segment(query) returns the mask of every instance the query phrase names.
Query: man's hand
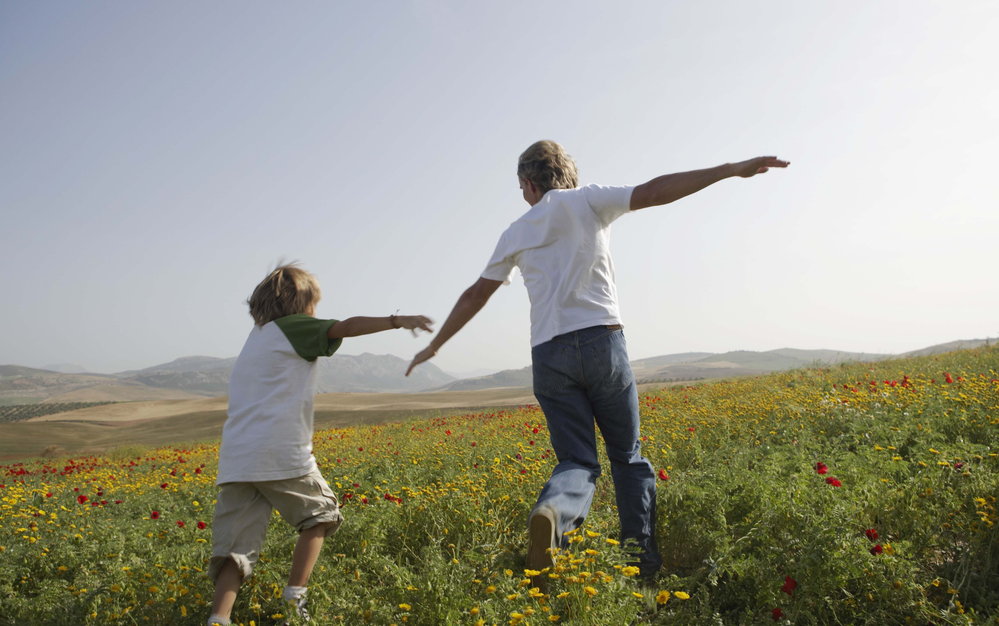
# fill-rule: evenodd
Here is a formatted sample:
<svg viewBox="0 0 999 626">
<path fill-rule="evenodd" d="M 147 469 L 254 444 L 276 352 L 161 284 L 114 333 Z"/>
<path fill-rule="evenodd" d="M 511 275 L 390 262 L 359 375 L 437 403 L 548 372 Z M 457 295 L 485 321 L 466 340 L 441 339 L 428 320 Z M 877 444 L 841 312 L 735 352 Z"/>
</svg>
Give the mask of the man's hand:
<svg viewBox="0 0 999 626">
<path fill-rule="evenodd" d="M 405 376 L 408 377 L 415 367 L 420 364 L 427 361 L 437 354 L 438 352 L 429 346 L 417 354 L 407 369 Z"/>
<path fill-rule="evenodd" d="M 736 175 L 744 178 L 748 178 L 758 174 L 767 172 L 769 168 L 773 167 L 786 168 L 790 162 L 781 160 L 774 156 L 763 156 L 732 164 Z"/>
</svg>

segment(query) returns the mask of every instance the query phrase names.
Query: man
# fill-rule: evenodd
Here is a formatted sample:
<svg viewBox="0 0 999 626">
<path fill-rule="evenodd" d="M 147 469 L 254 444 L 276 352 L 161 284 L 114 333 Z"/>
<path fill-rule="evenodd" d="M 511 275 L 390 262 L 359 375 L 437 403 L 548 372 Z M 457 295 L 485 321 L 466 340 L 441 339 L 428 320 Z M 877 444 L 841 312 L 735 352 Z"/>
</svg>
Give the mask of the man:
<svg viewBox="0 0 999 626">
<path fill-rule="evenodd" d="M 651 463 L 640 454 L 637 386 L 629 364 L 619 311 L 609 244 L 610 223 L 627 212 L 667 204 L 729 177 L 749 177 L 789 163 L 774 157 L 760 157 L 710 168 L 661 176 L 635 187 L 579 186 L 575 163 L 559 144 L 545 140 L 531 145 L 519 158 L 518 175 L 524 198 L 532 207 L 503 233 L 481 278 L 462 294 L 434 340 L 414 358 L 407 371 L 428 360 L 483 307 L 499 286 L 508 280 L 514 267 L 519 267 L 531 300 L 531 337 L 534 392 L 545 415 L 554 452 L 559 460 L 529 516 L 527 568 L 541 571 L 553 565 L 553 549 L 566 545 L 565 533 L 581 525 L 590 508 L 596 479 L 600 474 L 594 424 L 601 430 L 612 469 L 622 540 L 635 542 L 642 577 L 652 578 L 662 564 L 656 545 L 656 477 Z"/>
</svg>

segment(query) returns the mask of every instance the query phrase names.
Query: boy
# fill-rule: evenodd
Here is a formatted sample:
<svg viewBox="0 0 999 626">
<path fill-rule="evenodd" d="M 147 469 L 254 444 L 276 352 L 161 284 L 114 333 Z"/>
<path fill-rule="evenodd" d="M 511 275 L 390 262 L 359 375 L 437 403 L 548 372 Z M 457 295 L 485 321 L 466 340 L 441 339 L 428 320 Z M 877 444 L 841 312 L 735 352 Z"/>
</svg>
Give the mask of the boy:
<svg viewBox="0 0 999 626">
<path fill-rule="evenodd" d="M 213 551 L 207 574 L 216 582 L 209 624 L 227 625 L 241 581 L 249 576 L 259 555 L 273 507 L 299 532 L 287 585 L 282 596 L 304 620 L 310 619 L 305 606 L 308 581 L 324 541 L 343 522 L 337 499 L 320 473 L 312 452 L 313 418 L 317 357 L 333 355 L 344 338 L 401 328 L 431 332 L 431 320 L 423 316 L 352 317 L 342 321 L 313 318 L 321 293 L 315 277 L 293 264 L 277 267 L 256 287 L 247 303 L 255 323 L 230 376 L 228 416 L 223 428 L 217 483 L 219 490 L 213 525 Z"/>
</svg>

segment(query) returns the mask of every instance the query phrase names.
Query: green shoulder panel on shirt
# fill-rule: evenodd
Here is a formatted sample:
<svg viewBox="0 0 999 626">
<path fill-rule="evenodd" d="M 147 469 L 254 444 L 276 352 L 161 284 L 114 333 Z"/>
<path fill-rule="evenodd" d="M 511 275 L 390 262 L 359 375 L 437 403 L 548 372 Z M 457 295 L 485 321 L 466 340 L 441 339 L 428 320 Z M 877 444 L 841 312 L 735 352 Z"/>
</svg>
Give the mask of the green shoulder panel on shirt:
<svg viewBox="0 0 999 626">
<path fill-rule="evenodd" d="M 327 333 L 330 327 L 339 320 L 324 320 L 301 314 L 295 314 L 276 319 L 275 323 L 287 338 L 297 354 L 308 361 L 312 361 L 321 356 L 332 356 L 342 343 L 342 338 L 329 339 Z"/>
</svg>

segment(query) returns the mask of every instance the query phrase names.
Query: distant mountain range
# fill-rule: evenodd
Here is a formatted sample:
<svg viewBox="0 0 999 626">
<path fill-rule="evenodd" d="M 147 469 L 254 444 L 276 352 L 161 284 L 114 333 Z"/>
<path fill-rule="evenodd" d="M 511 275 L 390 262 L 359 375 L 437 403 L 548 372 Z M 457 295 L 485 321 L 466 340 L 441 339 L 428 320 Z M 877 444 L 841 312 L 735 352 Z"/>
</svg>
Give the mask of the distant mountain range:
<svg viewBox="0 0 999 626">
<path fill-rule="evenodd" d="M 110 374 L 67 373 L 10 365 L 0 365 L 0 404 L 13 404 L 37 402 L 78 402 L 186 399 L 227 395 L 228 381 L 235 358 L 191 356 L 143 369 Z M 340 355 L 319 361 L 317 388 L 318 393 L 343 392 L 415 392 L 443 386 L 455 379 L 431 363 L 424 364 L 408 377 L 403 376 L 410 361 L 391 355 L 377 355 L 365 353 L 360 355 Z"/>
<path fill-rule="evenodd" d="M 227 395 L 228 380 L 235 358 L 191 356 L 143 369 L 111 374 L 72 373 L 12 365 L 0 365 L 0 405 L 40 402 L 79 402 L 184 399 Z M 784 348 L 765 352 L 736 351 L 719 354 L 702 352 L 675 354 L 635 360 L 631 364 L 639 382 L 670 382 L 752 375 L 811 366 L 830 365 L 851 361 L 870 361 L 933 354 L 982 346 L 995 340 L 977 339 L 953 341 L 898 355 Z M 403 376 L 409 361 L 392 355 L 365 354 L 341 355 L 319 361 L 318 392 L 405 392 L 474 390 L 501 387 L 531 387 L 531 366 L 473 378 L 455 379 L 431 363 L 422 364 L 410 377 Z"/>
</svg>

